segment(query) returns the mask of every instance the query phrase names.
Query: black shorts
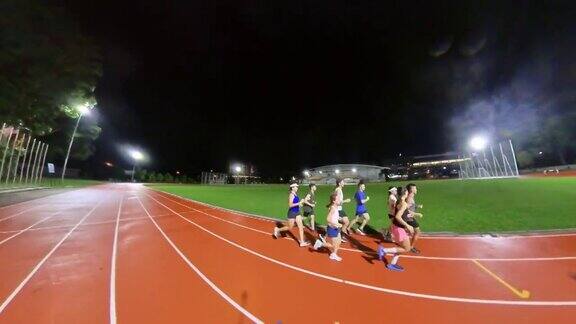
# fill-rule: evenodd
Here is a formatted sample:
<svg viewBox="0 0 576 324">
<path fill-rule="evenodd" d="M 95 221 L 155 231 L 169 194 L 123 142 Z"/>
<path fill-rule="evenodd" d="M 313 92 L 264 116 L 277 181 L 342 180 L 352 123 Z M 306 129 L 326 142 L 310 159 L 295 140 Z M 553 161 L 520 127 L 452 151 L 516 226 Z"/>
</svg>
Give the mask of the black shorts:
<svg viewBox="0 0 576 324">
<path fill-rule="evenodd" d="M 298 212 L 292 211 L 289 210 L 287 214 L 287 218 L 290 219 L 295 219 L 296 217 L 296 216 L 300 215 L 300 214 L 299 210 Z"/>
<path fill-rule="evenodd" d="M 368 210 L 363 211 L 365 212 L 359 212 L 357 211 L 355 215 L 358 217 L 363 217 L 364 214 L 368 214 Z"/>
<path fill-rule="evenodd" d="M 410 219 L 405 220 L 407 224 L 413 227 L 414 228 L 419 228 L 419 224 L 417 220 L 413 218 L 408 218 Z"/>
<path fill-rule="evenodd" d="M 343 209 L 338 211 L 339 215 L 340 218 L 345 217 L 347 217 L 347 214 L 346 213 Z"/>
<path fill-rule="evenodd" d="M 308 217 L 315 214 L 314 211 L 315 210 L 304 210 L 303 215 L 304 217 Z"/>
</svg>

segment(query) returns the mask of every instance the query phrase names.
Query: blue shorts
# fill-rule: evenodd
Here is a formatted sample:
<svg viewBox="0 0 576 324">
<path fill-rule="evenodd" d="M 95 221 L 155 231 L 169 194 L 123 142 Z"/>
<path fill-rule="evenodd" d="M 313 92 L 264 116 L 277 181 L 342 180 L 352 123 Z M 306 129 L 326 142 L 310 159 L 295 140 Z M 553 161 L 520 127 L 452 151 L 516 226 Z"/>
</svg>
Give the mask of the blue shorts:
<svg viewBox="0 0 576 324">
<path fill-rule="evenodd" d="M 287 217 L 289 219 L 295 219 L 296 217 L 296 216 L 300 215 L 300 211 L 294 211 L 288 210 Z"/>
<path fill-rule="evenodd" d="M 333 238 L 338 237 L 340 230 L 339 228 L 334 228 L 330 226 L 327 226 L 326 230 L 327 232 L 327 236 Z"/>
</svg>

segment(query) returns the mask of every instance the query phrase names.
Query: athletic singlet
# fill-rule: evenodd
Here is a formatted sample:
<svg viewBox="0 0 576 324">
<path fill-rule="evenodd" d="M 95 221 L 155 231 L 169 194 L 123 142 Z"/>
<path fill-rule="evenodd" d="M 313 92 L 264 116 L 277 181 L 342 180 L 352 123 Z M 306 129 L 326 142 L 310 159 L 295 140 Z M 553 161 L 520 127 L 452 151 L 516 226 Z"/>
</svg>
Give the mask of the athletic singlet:
<svg viewBox="0 0 576 324">
<path fill-rule="evenodd" d="M 356 213 L 358 214 L 365 213 L 367 210 L 365 204 L 361 201 L 366 199 L 366 193 L 363 191 L 359 191 L 361 190 L 357 191 L 355 195 L 355 199 L 357 204 L 356 209 Z"/>
<path fill-rule="evenodd" d="M 337 208 L 330 208 L 328 213 L 327 218 L 328 223 L 337 224 L 338 222 L 339 216 Z"/>
<path fill-rule="evenodd" d="M 342 210 L 343 193 L 341 189 L 339 190 L 337 190 L 338 188 L 336 190 L 337 194 L 337 201 L 336 199 L 337 205 L 337 209 L 338 211 Z"/>
<path fill-rule="evenodd" d="M 415 201 L 414 198 L 409 196 L 406 201 L 408 205 L 407 210 L 409 210 L 410 213 L 415 213 L 416 211 L 416 206 L 417 206 Z M 407 216 L 410 218 L 413 218 L 413 216 L 411 215 Z"/>
<path fill-rule="evenodd" d="M 294 212 L 299 212 L 299 206 L 297 205 L 298 206 L 291 207 L 290 206 L 289 211 Z M 292 203 L 294 204 L 299 202 L 300 201 L 298 196 L 295 193 L 294 196 Z"/>
<path fill-rule="evenodd" d="M 308 203 L 310 203 L 314 205 L 316 204 L 315 197 L 315 193 L 309 192 L 308 194 L 310 198 L 309 197 Z M 304 206 L 304 211 L 308 211 L 309 212 L 313 211 L 313 207 L 310 206 L 306 204 Z"/>
<path fill-rule="evenodd" d="M 407 221 L 408 219 L 408 215 L 410 211 L 406 208 L 403 213 L 401 217 L 404 221 Z M 404 225 L 402 224 L 394 217 L 393 220 L 393 224 L 399 227 L 404 228 Z M 401 204 L 402 203 L 398 203 L 396 206 L 396 209 L 395 214 L 399 211 Z"/>
</svg>

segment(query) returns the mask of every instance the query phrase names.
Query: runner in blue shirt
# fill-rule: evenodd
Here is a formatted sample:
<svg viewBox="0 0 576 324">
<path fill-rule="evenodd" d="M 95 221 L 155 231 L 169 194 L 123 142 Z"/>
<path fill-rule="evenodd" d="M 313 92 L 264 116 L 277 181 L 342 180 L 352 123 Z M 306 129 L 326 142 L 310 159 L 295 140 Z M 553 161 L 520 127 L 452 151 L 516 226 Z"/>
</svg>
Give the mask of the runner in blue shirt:
<svg viewBox="0 0 576 324">
<path fill-rule="evenodd" d="M 358 190 L 355 195 L 355 200 L 357 205 L 356 208 L 356 216 L 354 220 L 350 224 L 347 231 L 351 231 L 353 225 L 361 222 L 360 226 L 356 230 L 357 233 L 361 235 L 365 235 L 364 230 L 365 225 L 367 224 L 370 219 L 365 203 L 369 201 L 370 197 L 366 196 L 365 189 L 365 184 L 362 179 L 358 184 Z"/>
</svg>

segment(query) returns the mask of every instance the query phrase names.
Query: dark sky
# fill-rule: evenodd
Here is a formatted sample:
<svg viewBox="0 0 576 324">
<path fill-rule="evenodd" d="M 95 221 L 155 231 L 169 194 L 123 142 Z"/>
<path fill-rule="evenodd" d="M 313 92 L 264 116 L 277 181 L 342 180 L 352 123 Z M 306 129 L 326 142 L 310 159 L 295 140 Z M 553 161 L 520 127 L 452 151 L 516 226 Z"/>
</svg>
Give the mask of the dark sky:
<svg viewBox="0 0 576 324">
<path fill-rule="evenodd" d="M 209 169 L 226 170 L 230 161 L 252 162 L 263 174 L 273 174 L 332 163 L 362 162 L 379 164 L 387 157 L 440 153 L 454 149 L 458 141 L 450 124 L 461 109 L 480 96 L 492 96 L 515 81 L 520 73 L 543 55 L 552 55 L 551 61 L 574 60 L 561 46 L 571 40 L 574 33 L 574 4 L 555 1 L 320 1 L 148 1 L 68 1 L 67 8 L 101 47 L 103 55 L 103 76 L 97 88 L 98 109 L 103 130 L 94 163 L 110 160 L 128 164 L 118 152 L 118 144 L 139 145 L 151 156 L 148 168 L 165 171 L 184 170 L 191 173 Z"/>
</svg>

